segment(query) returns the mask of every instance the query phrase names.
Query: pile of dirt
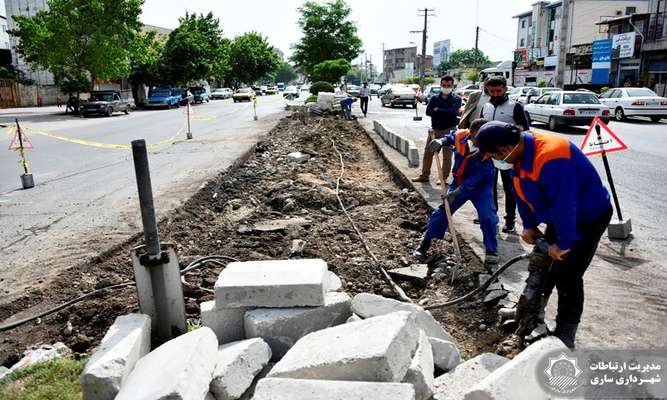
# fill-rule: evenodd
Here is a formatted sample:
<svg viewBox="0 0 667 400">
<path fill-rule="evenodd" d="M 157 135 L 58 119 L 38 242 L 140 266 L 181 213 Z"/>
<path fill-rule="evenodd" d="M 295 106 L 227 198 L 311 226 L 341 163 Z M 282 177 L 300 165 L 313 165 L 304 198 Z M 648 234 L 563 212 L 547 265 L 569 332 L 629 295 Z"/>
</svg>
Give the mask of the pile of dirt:
<svg viewBox="0 0 667 400">
<path fill-rule="evenodd" d="M 331 118 L 305 120 L 285 118 L 281 121 L 244 164 L 219 175 L 161 222 L 159 229 L 162 241 L 175 243 L 182 268 L 200 257 L 218 254 L 245 260 L 300 258 L 322 258 L 341 278 L 347 293 L 370 292 L 387 296 L 395 296 L 373 263 L 338 205 L 335 189 L 340 170 L 339 157 L 332 144 L 332 139 L 343 156 L 345 171 L 340 187 L 343 202 L 385 269 L 401 267 L 415 262 L 410 256 L 425 228 L 430 209 L 420 196 L 392 181 L 391 174 L 362 128 L 355 122 Z M 85 352 L 97 343 L 115 317 L 138 309 L 135 289 L 130 287 L 91 298 L 43 319 L 0 334 L 0 364 L 11 365 L 26 346 L 36 343 L 62 341 L 77 352 Z M 28 316 L 89 291 L 133 278 L 129 256 L 131 247 L 141 244 L 141 238 L 134 238 L 90 265 L 73 267 L 62 274 L 46 290 L 36 289 L 12 303 L 0 306 L 0 321 L 18 313 L 20 317 Z M 494 309 L 483 307 L 477 299 L 453 308 L 433 311 L 434 315 L 457 340 L 465 358 L 494 349 L 503 336 L 494 326 L 497 318 Z M 445 262 L 445 273 L 431 275 L 425 283 L 399 282 L 407 294 L 416 302 L 432 304 L 459 296 L 474 288 L 484 266 L 464 247 L 465 267 L 458 272 L 455 284 L 450 286 Z M 188 318 L 198 318 L 200 302 L 214 299 L 212 294 L 197 287 L 212 288 L 222 267 L 211 266 L 186 274 L 188 285 L 184 287 Z M 307 161 L 297 161 L 288 155 L 294 152 L 308 153 L 311 158 Z M 433 248 L 444 253 L 451 253 L 447 242 L 440 242 Z M 65 329 L 69 320 L 73 330 Z"/>
</svg>

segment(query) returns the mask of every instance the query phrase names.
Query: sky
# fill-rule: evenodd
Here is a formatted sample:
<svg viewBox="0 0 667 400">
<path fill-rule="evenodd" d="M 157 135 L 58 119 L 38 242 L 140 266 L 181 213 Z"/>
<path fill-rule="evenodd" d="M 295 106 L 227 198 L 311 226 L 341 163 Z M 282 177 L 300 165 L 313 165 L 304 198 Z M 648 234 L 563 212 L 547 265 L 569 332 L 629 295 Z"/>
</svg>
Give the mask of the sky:
<svg viewBox="0 0 667 400">
<path fill-rule="evenodd" d="M 419 2 L 390 0 L 346 0 L 352 10 L 351 19 L 355 22 L 367 56 L 375 64 L 382 60 L 383 42 L 386 49 L 417 45 L 421 54 L 422 33 L 410 33 L 411 30 L 422 30 L 423 18 L 418 17 L 418 8 L 434 9 L 435 16 L 429 18 L 428 29 L 427 54 L 433 54 L 433 41 L 451 39 L 452 51 L 474 47 L 476 19 L 478 15 L 480 29 L 479 48 L 487 54 L 492 61 L 510 60 L 516 45 L 517 21 L 513 16 L 531 9 L 530 5 L 537 0 L 427 0 Z M 178 24 L 178 18 L 187 12 L 206 13 L 212 11 L 220 20 L 224 35 L 229 38 L 254 30 L 266 36 L 271 44 L 290 56 L 290 45 L 299 41 L 301 32 L 297 24 L 299 16 L 297 8 L 303 4 L 304 0 L 145 0 L 141 19 L 144 23 L 174 29 Z"/>
</svg>

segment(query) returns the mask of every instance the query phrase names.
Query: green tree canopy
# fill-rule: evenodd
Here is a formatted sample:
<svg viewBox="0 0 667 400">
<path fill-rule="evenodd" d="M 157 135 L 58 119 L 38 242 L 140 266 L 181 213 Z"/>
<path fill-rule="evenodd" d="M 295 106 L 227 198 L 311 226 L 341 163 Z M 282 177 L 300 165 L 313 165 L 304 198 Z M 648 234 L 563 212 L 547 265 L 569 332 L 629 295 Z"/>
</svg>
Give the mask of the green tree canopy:
<svg viewBox="0 0 667 400">
<path fill-rule="evenodd" d="M 113 79 L 125 76 L 130 72 L 131 45 L 142 26 L 139 17 L 143 0 L 49 0 L 49 10 L 39 12 L 33 16 L 13 16 L 18 28 L 8 33 L 19 39 L 18 53 L 35 68 L 44 68 L 53 73 L 57 84 L 66 92 L 89 90 L 96 79 Z"/>
<path fill-rule="evenodd" d="M 157 38 L 155 30 L 139 33 L 133 43 L 134 48 L 131 53 L 130 62 L 131 71 L 129 77 L 130 83 L 135 87 L 142 84 L 149 86 L 158 85 L 168 83 L 168 77 L 162 76 L 163 69 L 160 68 L 160 61 L 163 55 L 164 41 Z"/>
<path fill-rule="evenodd" d="M 452 52 L 447 63 L 441 63 L 438 68 L 438 72 L 442 71 L 440 67 L 444 65 L 443 72 L 450 69 L 471 67 L 484 66 L 492 63 L 487 56 L 480 50 L 476 50 L 474 49 L 463 49 Z"/>
<path fill-rule="evenodd" d="M 270 46 L 266 38 L 260 34 L 255 32 L 250 32 L 237 37 L 231 42 L 230 49 L 230 57 L 231 75 L 234 86 L 243 83 L 250 84 L 275 72 L 280 67 L 280 61 L 272 46 Z"/>
<path fill-rule="evenodd" d="M 294 68 L 291 64 L 287 63 L 282 63 L 276 73 L 275 78 L 276 82 L 281 82 L 288 83 L 293 80 L 297 79 L 297 74 Z"/>
<path fill-rule="evenodd" d="M 329 60 L 316 64 L 313 68 L 312 79 L 315 81 L 323 81 L 333 83 L 338 82 L 351 68 L 351 63 L 344 59 L 340 58 L 335 60 Z"/>
<path fill-rule="evenodd" d="M 195 13 L 186 15 L 179 19 L 180 25 L 170 33 L 164 48 L 163 65 L 168 69 L 167 73 L 172 83 L 181 84 L 187 84 L 193 81 L 210 78 L 214 70 L 220 71 L 221 53 L 224 57 L 224 41 L 222 37 L 222 31 L 219 25 L 219 20 L 211 13 L 199 15 Z"/>
<path fill-rule="evenodd" d="M 309 75 L 314 72 L 314 66 L 327 60 L 344 59 L 349 61 L 357 57 L 362 47 L 362 41 L 357 35 L 357 30 L 355 24 L 349 20 L 351 10 L 343 0 L 335 0 L 322 4 L 307 0 L 299 10 L 301 16 L 297 22 L 302 31 L 303 36 L 300 42 L 292 46 L 294 51 L 291 60 L 295 62 L 301 71 Z"/>
</svg>

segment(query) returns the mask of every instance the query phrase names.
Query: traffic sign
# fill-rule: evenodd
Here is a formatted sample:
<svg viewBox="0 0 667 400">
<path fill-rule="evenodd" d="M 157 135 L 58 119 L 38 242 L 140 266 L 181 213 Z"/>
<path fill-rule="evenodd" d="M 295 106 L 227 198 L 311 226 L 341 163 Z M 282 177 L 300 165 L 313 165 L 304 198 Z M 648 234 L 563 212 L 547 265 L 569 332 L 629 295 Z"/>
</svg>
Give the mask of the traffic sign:
<svg viewBox="0 0 667 400">
<path fill-rule="evenodd" d="M 17 127 L 10 143 L 9 150 L 29 149 L 33 149 L 34 147 L 27 135 L 18 127 Z M 20 134 L 20 139 L 19 137 Z"/>
<path fill-rule="evenodd" d="M 617 151 L 626 150 L 627 146 L 619 137 L 614 134 L 604 122 L 597 117 L 595 117 L 589 128 L 582 144 L 580 147 L 584 154 L 588 156 Z M 598 125 L 603 129 L 597 130 L 595 125 Z"/>
</svg>

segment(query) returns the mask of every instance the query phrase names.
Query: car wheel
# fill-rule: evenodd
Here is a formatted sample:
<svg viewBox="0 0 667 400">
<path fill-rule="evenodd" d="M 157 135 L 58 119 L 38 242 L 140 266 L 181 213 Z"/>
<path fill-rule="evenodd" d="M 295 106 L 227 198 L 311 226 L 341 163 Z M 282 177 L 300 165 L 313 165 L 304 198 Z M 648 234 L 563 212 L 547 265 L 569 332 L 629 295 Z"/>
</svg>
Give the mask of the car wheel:
<svg viewBox="0 0 667 400">
<path fill-rule="evenodd" d="M 553 131 L 557 131 L 559 127 L 559 124 L 558 124 L 556 119 L 550 116 L 548 124 L 549 130 Z"/>
<path fill-rule="evenodd" d="M 106 112 L 106 116 L 109 117 L 111 117 L 113 114 L 113 108 L 107 108 Z"/>
<path fill-rule="evenodd" d="M 176 103 L 175 104 L 175 108 L 178 108 L 176 109 L 180 108 L 180 103 L 178 102 Z"/>
<path fill-rule="evenodd" d="M 524 114 L 526 115 L 527 123 L 530 127 L 532 125 L 532 121 L 529 113 L 527 112 Z"/>
<path fill-rule="evenodd" d="M 622 107 L 618 107 L 615 111 L 614 116 L 616 120 L 620 122 L 625 120 L 625 115 L 623 110 Z"/>
<path fill-rule="evenodd" d="M 659 121 L 663 118 L 658 116 L 657 116 L 654 116 L 650 117 L 651 121 L 655 123 L 661 122 Z"/>
<path fill-rule="evenodd" d="M 124 111 L 125 115 L 129 115 L 130 111 L 130 109 L 128 106 Z"/>
</svg>

